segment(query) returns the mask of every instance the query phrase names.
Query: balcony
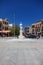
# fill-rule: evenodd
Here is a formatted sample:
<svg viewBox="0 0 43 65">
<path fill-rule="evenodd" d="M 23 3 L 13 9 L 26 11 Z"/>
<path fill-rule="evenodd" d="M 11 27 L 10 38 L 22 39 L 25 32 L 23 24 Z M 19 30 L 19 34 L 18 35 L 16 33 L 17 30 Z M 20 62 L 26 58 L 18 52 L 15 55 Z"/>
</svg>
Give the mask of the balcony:
<svg viewBox="0 0 43 65">
<path fill-rule="evenodd" d="M 35 28 L 35 25 L 32 25 L 32 28 Z"/>
</svg>

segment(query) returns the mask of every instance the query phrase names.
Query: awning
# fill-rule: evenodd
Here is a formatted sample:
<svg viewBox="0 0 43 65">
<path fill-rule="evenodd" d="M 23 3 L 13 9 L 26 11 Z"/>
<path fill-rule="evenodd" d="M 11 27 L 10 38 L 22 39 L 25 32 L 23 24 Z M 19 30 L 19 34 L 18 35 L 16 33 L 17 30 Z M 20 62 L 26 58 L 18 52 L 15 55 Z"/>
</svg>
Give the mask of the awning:
<svg viewBox="0 0 43 65">
<path fill-rule="evenodd" d="M 3 32 L 1 31 L 0 31 L 1 34 Z"/>
<path fill-rule="evenodd" d="M 1 31 L 0 32 L 1 33 L 10 33 L 10 30 L 5 30 L 7 31 L 3 30 Z"/>
<path fill-rule="evenodd" d="M 9 33 L 11 31 L 9 30 L 4 31 L 6 30 L 2 31 L 4 33 Z"/>
</svg>

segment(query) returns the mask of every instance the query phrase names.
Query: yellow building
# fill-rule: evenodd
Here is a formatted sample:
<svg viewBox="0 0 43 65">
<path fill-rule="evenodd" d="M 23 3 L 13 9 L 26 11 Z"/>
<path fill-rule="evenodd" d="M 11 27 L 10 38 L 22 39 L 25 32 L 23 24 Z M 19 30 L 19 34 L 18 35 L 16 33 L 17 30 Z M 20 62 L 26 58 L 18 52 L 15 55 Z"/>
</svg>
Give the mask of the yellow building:
<svg viewBox="0 0 43 65">
<path fill-rule="evenodd" d="M 40 20 L 36 22 L 37 23 L 32 24 L 32 34 L 34 34 L 40 37 L 41 36 L 43 36 L 43 20 Z"/>
</svg>

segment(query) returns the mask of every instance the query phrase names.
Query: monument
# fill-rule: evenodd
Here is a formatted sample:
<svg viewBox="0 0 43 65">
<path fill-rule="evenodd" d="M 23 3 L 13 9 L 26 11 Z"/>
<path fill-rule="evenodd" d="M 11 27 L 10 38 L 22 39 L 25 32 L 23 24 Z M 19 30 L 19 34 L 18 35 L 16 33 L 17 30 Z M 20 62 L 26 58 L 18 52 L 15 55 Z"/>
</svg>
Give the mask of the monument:
<svg viewBox="0 0 43 65">
<path fill-rule="evenodd" d="M 20 33 L 19 38 L 22 39 L 23 38 L 23 34 L 21 33 L 23 33 L 22 26 L 22 21 L 20 24 Z"/>
<path fill-rule="evenodd" d="M 25 38 L 22 33 L 23 33 L 23 32 L 22 28 L 23 30 L 22 23 L 21 21 L 20 24 L 20 34 L 18 39 L 16 39 L 18 38 L 14 39 L 15 43 L 16 43 L 20 42 L 18 43 L 22 42 L 20 43 L 26 42 L 27 43 L 29 41 L 33 41 L 33 40 Z"/>
</svg>

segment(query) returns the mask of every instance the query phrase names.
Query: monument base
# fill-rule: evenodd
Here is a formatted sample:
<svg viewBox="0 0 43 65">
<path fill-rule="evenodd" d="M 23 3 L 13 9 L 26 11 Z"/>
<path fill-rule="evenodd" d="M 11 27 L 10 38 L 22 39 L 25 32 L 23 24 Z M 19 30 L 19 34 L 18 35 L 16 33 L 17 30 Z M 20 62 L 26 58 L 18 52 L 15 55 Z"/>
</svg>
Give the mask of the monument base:
<svg viewBox="0 0 43 65">
<path fill-rule="evenodd" d="M 25 37 L 20 35 L 19 38 L 19 39 L 23 39 Z"/>
</svg>

